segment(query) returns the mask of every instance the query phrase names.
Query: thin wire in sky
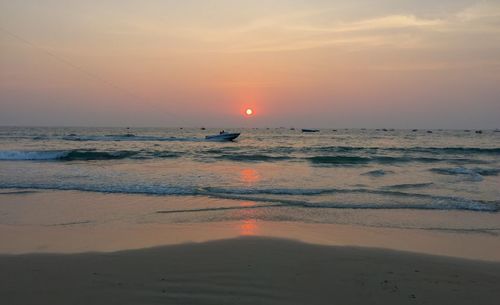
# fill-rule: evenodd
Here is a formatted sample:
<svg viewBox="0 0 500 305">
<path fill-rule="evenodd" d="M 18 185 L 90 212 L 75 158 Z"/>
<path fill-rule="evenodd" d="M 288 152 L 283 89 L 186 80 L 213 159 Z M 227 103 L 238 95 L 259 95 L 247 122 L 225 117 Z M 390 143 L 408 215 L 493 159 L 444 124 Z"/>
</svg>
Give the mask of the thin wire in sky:
<svg viewBox="0 0 500 305">
<path fill-rule="evenodd" d="M 136 100 L 146 100 L 146 99 L 129 90 L 126 89 L 109 80 L 104 78 L 97 74 L 84 68 L 81 66 L 76 64 L 71 61 L 44 48 L 0 26 L 0 30 L 6 34 L 27 45 L 51 57 L 57 61 L 66 65 L 85 75 L 91 79 L 98 82 L 105 84 L 123 94 Z M 166 111 L 162 109 L 162 112 L 179 121 L 184 124 L 186 123 L 178 116 Z"/>
</svg>

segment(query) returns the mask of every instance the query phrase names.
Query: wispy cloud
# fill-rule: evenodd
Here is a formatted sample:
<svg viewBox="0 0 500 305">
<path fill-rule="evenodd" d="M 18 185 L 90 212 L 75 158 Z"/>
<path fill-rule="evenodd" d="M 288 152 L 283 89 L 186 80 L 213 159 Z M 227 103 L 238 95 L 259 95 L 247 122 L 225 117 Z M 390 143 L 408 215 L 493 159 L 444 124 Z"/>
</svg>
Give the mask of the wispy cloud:
<svg viewBox="0 0 500 305">
<path fill-rule="evenodd" d="M 458 12 L 451 12 L 438 18 L 425 18 L 411 13 L 382 15 L 363 19 L 344 21 L 335 10 L 283 14 L 278 16 L 270 16 L 261 19 L 257 18 L 251 22 L 226 29 L 205 27 L 201 28 L 178 29 L 178 33 L 188 36 L 192 39 L 200 41 L 213 51 L 228 52 L 273 52 L 299 50 L 337 46 L 357 48 L 366 47 L 416 48 L 433 47 L 432 34 L 442 32 L 464 33 L 491 31 L 495 32 L 500 31 L 500 27 L 491 24 L 492 20 L 483 20 L 500 16 L 500 5 L 489 2 L 465 8 Z"/>
</svg>

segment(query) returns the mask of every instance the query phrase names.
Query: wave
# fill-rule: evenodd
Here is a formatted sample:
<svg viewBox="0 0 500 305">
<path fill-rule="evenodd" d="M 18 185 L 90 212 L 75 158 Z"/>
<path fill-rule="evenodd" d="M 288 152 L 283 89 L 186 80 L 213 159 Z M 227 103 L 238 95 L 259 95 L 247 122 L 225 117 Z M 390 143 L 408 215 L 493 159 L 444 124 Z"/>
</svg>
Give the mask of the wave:
<svg viewBox="0 0 500 305">
<path fill-rule="evenodd" d="M 0 151 L 0 160 L 57 160 L 64 161 L 107 160 L 131 158 L 136 159 L 175 158 L 186 156 L 196 157 L 194 159 L 210 162 L 216 160 L 225 160 L 237 162 L 266 162 L 289 161 L 307 161 L 315 165 L 322 166 L 348 166 L 372 164 L 393 164 L 414 162 L 423 163 L 436 163 L 445 162 L 455 164 L 487 164 L 488 162 L 480 160 L 445 158 L 441 159 L 428 157 L 390 156 L 377 155 L 373 156 L 341 155 L 329 156 L 331 155 L 323 155 L 307 157 L 287 154 L 259 153 L 239 153 L 240 147 L 223 148 L 211 149 L 193 152 L 150 150 L 131 151 L 127 150 L 113 151 L 100 151 L 93 149 L 56 150 L 38 151 L 29 151 L 15 150 Z M 364 174 L 375 177 L 384 175 L 391 172 L 372 171 Z M 497 175 L 498 171 L 489 169 L 487 170 L 480 170 L 479 173 L 486 175 Z M 439 173 L 440 169 L 435 170 Z"/>
<path fill-rule="evenodd" d="M 139 153 L 135 151 L 114 151 L 112 152 L 98 151 L 73 150 L 68 152 L 63 156 L 59 160 L 71 161 L 82 160 L 82 161 L 87 160 L 106 160 L 123 159 L 128 158 Z"/>
<path fill-rule="evenodd" d="M 414 147 L 406 149 L 409 151 L 416 152 L 442 153 L 455 154 L 487 154 L 500 155 L 500 148 L 490 148 L 468 147 L 440 147 L 442 148 L 436 147 Z"/>
<path fill-rule="evenodd" d="M 443 154 L 459 154 L 464 155 L 473 154 L 500 155 L 500 148 L 497 147 L 493 148 L 467 147 L 367 147 L 345 146 L 320 146 L 318 147 L 309 147 L 301 148 L 300 151 L 307 152 L 327 152 L 342 153 L 359 152 L 374 153 L 386 151 L 392 152 L 409 153 L 411 152 L 416 153 Z"/>
<path fill-rule="evenodd" d="M 317 156 L 306 158 L 314 164 L 346 165 L 359 165 L 371 163 L 387 164 L 402 163 L 414 162 L 429 163 L 433 163 L 445 161 L 451 161 L 443 159 L 422 157 L 403 157 L 381 156 L 372 156 L 368 157 L 354 156 L 339 155 L 337 156 Z M 467 160 L 468 163 L 471 160 Z"/>
<path fill-rule="evenodd" d="M 412 183 L 404 184 L 400 184 L 385 186 L 384 189 L 405 189 L 420 188 L 424 188 L 433 185 L 432 181 L 428 183 L 420 183 L 410 184 Z"/>
<path fill-rule="evenodd" d="M 475 167 L 477 168 L 454 167 L 456 168 L 431 168 L 430 171 L 438 174 L 447 175 L 457 175 L 478 176 L 478 177 L 485 176 L 498 176 L 500 173 L 500 169 L 498 168 L 481 168 Z"/>
<path fill-rule="evenodd" d="M 277 156 L 261 154 L 224 154 L 214 157 L 217 159 L 221 159 L 233 161 L 279 161 L 288 160 L 292 159 L 292 157 L 284 156 Z"/>
<path fill-rule="evenodd" d="M 281 206 L 297 206 L 307 208 L 324 208 L 347 209 L 407 209 L 430 210 L 458 210 L 484 212 L 497 212 L 500 208 L 500 202 L 493 202 L 470 200 L 464 198 L 436 196 L 428 196 L 432 200 L 428 202 L 407 202 L 391 203 L 389 200 L 384 203 L 367 203 L 345 202 L 321 202 L 321 203 L 299 200 L 276 198 L 267 198 L 251 196 L 242 196 L 227 194 L 218 194 L 217 197 L 227 199 L 252 201 L 257 202 L 269 202 L 277 204 Z"/>
<path fill-rule="evenodd" d="M 494 201 L 473 200 L 465 198 L 449 196 L 436 196 L 427 194 L 411 193 L 396 191 L 364 189 L 281 189 L 277 188 L 261 189 L 227 188 L 207 187 L 203 188 L 193 187 L 180 187 L 164 185 L 136 184 L 129 185 L 117 184 L 111 185 L 95 184 L 91 185 L 69 184 L 52 184 L 36 183 L 19 185 L 15 183 L 1 183 L 0 189 L 10 189 L 31 190 L 35 189 L 52 190 L 68 190 L 107 193 L 116 193 L 173 196 L 205 196 L 223 199 L 241 200 L 266 203 L 271 203 L 282 206 L 297 206 L 309 208 L 335 208 L 358 209 L 414 209 L 437 210 L 462 210 L 492 212 L 497 212 L 500 208 L 500 202 Z M 388 196 L 395 198 L 401 197 L 404 201 L 398 201 L 388 198 L 381 203 L 351 202 L 336 202 L 331 200 L 324 202 L 317 202 L 305 200 L 291 199 L 280 195 L 296 196 L 315 199 L 318 195 L 331 194 L 335 193 L 354 194 L 354 193 L 373 194 Z M 420 200 L 410 200 L 411 198 Z"/>
<path fill-rule="evenodd" d="M 391 174 L 395 172 L 391 171 L 379 169 L 380 170 L 374 170 L 367 172 L 366 172 L 360 175 L 375 177 L 379 177 L 383 176 L 387 174 Z"/>
<path fill-rule="evenodd" d="M 250 195 L 258 194 L 275 195 L 318 195 L 336 193 L 340 193 L 346 190 L 332 188 L 328 189 L 304 189 L 296 188 L 298 189 L 284 188 L 231 188 L 209 187 L 205 187 L 200 189 L 210 194 L 220 194 L 222 193 L 227 194 Z"/>
<path fill-rule="evenodd" d="M 309 157 L 308 160 L 314 164 L 329 164 L 344 165 L 365 164 L 369 163 L 371 160 L 371 158 L 352 156 L 315 156 L 313 157 Z"/>
<path fill-rule="evenodd" d="M 179 141 L 203 141 L 203 139 L 190 137 L 190 138 L 179 137 L 169 136 L 171 137 L 149 136 L 140 136 L 132 134 L 112 135 L 94 135 L 82 136 L 71 134 L 73 135 L 64 136 L 60 139 L 67 141 L 132 141 L 147 142 L 158 141 L 162 142 Z"/>
<path fill-rule="evenodd" d="M 55 160 L 60 158 L 64 156 L 68 151 L 0 151 L 0 160 Z"/>
<path fill-rule="evenodd" d="M 0 160 L 8 161 L 9 160 L 13 161 L 32 160 L 51 160 L 72 161 L 99 160 L 104 160 L 123 159 L 139 154 L 135 151 L 114 151 L 110 152 L 90 150 L 66 150 L 64 151 L 0 151 Z"/>
</svg>

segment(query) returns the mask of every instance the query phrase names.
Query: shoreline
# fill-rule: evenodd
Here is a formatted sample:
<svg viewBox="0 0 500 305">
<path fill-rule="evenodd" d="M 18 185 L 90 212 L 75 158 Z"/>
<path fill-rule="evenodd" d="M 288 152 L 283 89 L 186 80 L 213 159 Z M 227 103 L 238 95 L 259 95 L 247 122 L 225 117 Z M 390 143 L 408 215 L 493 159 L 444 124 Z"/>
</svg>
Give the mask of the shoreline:
<svg viewBox="0 0 500 305">
<path fill-rule="evenodd" d="M 242 236 L 254 236 L 289 239 L 319 245 L 369 247 L 500 262 L 500 230 L 496 227 L 500 220 L 500 213 L 485 213 L 450 211 L 428 211 L 408 210 L 402 211 L 330 209 L 326 211 L 313 210 L 314 213 L 329 213 L 328 217 L 338 223 L 319 223 L 288 220 L 267 220 L 260 210 L 252 208 L 252 202 L 194 197 L 172 197 L 108 194 L 68 191 L 38 191 L 0 195 L 0 254 L 110 252 L 131 249 L 139 249 L 192 242 L 203 242 L 235 238 Z M 167 209 L 176 210 L 180 208 L 197 209 L 209 206 L 240 206 L 241 210 L 163 214 L 156 212 Z M 390 227 L 399 223 L 413 224 L 413 228 Z M 303 210 L 297 208 L 282 212 L 300 214 Z M 438 224 L 442 229 L 435 229 Z"/>
<path fill-rule="evenodd" d="M 367 299 L 373 304 L 495 304 L 500 296 L 500 263 L 483 262 L 445 257 L 369 248 L 313 245 L 284 239 L 257 237 L 241 237 L 232 239 L 105 253 L 0 255 L 1 276 L 0 295 L 7 304 L 180 304 L 344 304 L 365 303 Z"/>
</svg>

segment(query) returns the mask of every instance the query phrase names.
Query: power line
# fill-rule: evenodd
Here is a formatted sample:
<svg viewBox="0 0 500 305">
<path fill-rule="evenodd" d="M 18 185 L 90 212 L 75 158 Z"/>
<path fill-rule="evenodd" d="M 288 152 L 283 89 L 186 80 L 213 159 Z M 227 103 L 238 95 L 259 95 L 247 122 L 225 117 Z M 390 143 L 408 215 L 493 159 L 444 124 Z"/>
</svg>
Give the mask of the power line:
<svg viewBox="0 0 500 305">
<path fill-rule="evenodd" d="M 52 52 L 12 32 L 7 30 L 0 26 L 0 30 L 6 34 L 27 45 L 37 50 L 70 67 L 89 77 L 89 78 L 107 85 L 121 93 L 121 94 L 132 98 L 136 100 L 146 100 L 146 99 L 129 90 L 126 89 L 109 80 L 104 78 L 99 75 L 80 66 L 67 59 Z M 179 121 L 180 121 L 184 124 L 186 123 L 179 117 L 171 113 L 162 110 L 162 112 Z"/>
</svg>

